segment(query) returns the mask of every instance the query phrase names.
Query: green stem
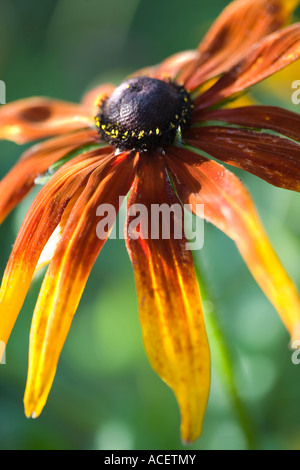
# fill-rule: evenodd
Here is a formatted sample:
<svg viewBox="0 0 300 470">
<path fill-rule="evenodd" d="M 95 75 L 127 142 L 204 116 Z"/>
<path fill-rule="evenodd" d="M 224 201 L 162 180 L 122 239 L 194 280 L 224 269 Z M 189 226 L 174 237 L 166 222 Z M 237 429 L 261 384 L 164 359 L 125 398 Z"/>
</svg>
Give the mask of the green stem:
<svg viewBox="0 0 300 470">
<path fill-rule="evenodd" d="M 195 266 L 203 300 L 209 307 L 208 309 L 204 308 L 205 321 L 208 334 L 209 341 L 212 346 L 213 343 L 214 355 L 214 365 L 221 380 L 226 393 L 235 410 L 239 422 L 244 432 L 248 444 L 249 450 L 257 449 L 255 434 L 250 418 L 240 398 L 236 388 L 233 367 L 232 368 L 233 360 L 232 355 L 226 335 L 222 330 L 217 312 L 215 306 L 214 297 L 206 281 L 205 276 L 199 266 L 195 262 Z"/>
</svg>

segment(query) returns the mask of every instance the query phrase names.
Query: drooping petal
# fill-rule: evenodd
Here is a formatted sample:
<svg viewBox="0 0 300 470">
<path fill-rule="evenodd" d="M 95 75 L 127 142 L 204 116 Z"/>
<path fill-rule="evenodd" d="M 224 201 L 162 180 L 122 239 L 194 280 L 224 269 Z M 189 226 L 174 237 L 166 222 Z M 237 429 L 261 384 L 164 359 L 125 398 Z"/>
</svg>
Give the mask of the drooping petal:
<svg viewBox="0 0 300 470">
<path fill-rule="evenodd" d="M 41 189 L 28 212 L 20 229 L 4 274 L 0 291 L 0 340 L 6 344 L 25 298 L 41 254 L 47 242 L 59 223 L 63 213 L 69 202 L 75 195 L 79 196 L 85 185 L 89 176 L 101 158 L 101 151 L 94 152 L 77 158 L 69 164 L 67 164 L 55 174 L 48 184 Z"/>
<path fill-rule="evenodd" d="M 269 106 L 246 106 L 229 109 L 219 109 L 195 112 L 194 122 L 217 121 L 221 121 L 255 129 L 266 129 L 274 131 L 295 140 L 300 142 L 300 115 L 282 108 Z"/>
<path fill-rule="evenodd" d="M 175 231 L 183 227 L 182 208 L 174 194 L 166 174 L 164 162 L 158 154 L 152 155 L 144 154 L 140 160 L 137 174 L 128 203 L 127 248 L 133 265 L 138 296 L 139 312 L 145 346 L 151 365 L 158 374 L 174 391 L 181 411 L 181 433 L 183 441 L 192 441 L 199 437 L 208 397 L 210 381 L 210 357 L 203 317 L 200 294 L 192 259 L 184 234 Z M 165 209 L 166 217 L 160 225 L 151 209 L 159 206 Z M 146 212 L 141 214 L 142 222 L 136 227 L 134 210 L 139 211 L 140 203 Z"/>
<path fill-rule="evenodd" d="M 253 45 L 264 37 L 272 33 L 289 22 L 291 14 L 299 3 L 299 0 L 237 0 L 230 3 L 215 22 L 198 47 L 199 58 L 187 71 L 179 77 L 185 81 L 186 88 L 193 89 L 205 81 L 227 71 L 245 55 Z"/>
<path fill-rule="evenodd" d="M 35 270 L 33 277 L 35 277 L 41 270 L 43 268 L 48 265 L 53 258 L 57 248 L 61 240 L 63 232 L 71 212 L 76 202 L 83 190 L 83 186 L 81 186 L 70 200 L 65 208 L 59 223 L 51 235 L 43 249 L 41 253 L 37 264 Z M 90 172 L 93 171 L 89 165 L 88 167 Z M 84 172 L 82 172 L 81 177 L 84 176 Z M 92 169 L 94 166 L 92 164 Z"/>
<path fill-rule="evenodd" d="M 83 107 L 77 104 L 43 97 L 33 97 L 15 101 L 1 106 L 0 111 L 0 139 L 10 140 L 20 144 L 47 137 L 62 134 L 77 129 L 83 128 L 90 124 L 91 116 L 87 115 Z"/>
<path fill-rule="evenodd" d="M 46 401 L 55 375 L 58 359 L 90 272 L 95 261 L 108 236 L 109 229 L 114 222 L 119 202 L 119 196 L 125 196 L 129 190 L 134 178 L 136 159 L 129 153 L 111 157 L 108 161 L 93 172 L 85 189 L 74 206 L 64 230 L 63 235 L 47 271 L 38 299 L 33 318 L 30 335 L 29 364 L 28 376 L 24 402 L 26 415 L 35 417 L 40 414 Z M 97 209 L 102 204 L 109 205 L 113 212 L 109 218 L 107 231 L 98 229 L 99 218 L 97 216 Z"/>
<path fill-rule="evenodd" d="M 197 148 L 208 153 L 213 157 L 231 165 L 241 168 L 260 177 L 269 183 L 282 188 L 296 191 L 300 191 L 300 145 L 286 138 L 261 132 L 243 129 L 236 129 L 218 126 L 206 126 L 202 127 L 189 129 L 185 135 L 186 142 Z"/>
<path fill-rule="evenodd" d="M 238 178 L 218 163 L 196 155 L 183 149 L 172 149 L 169 153 L 167 159 L 168 168 L 179 197 L 186 204 L 190 204 L 192 212 L 197 213 L 197 204 L 204 204 L 204 217 L 233 239 L 253 276 L 271 302 L 277 310 L 291 336 L 299 330 L 300 322 L 300 301 L 296 288 L 286 273 L 274 251 L 265 233 L 249 194 Z"/>
<path fill-rule="evenodd" d="M 0 224 L 9 213 L 28 193 L 33 188 L 36 177 L 45 173 L 51 165 L 76 149 L 79 149 L 85 145 L 96 143 L 98 139 L 98 133 L 94 130 L 86 130 L 76 132 L 59 137 L 37 144 L 25 152 L 20 159 L 10 171 L 0 182 Z"/>
<path fill-rule="evenodd" d="M 239 93 L 277 72 L 296 60 L 300 57 L 300 23 L 298 23 L 272 34 L 263 39 L 259 42 L 238 62 L 230 69 L 208 90 L 198 97 L 195 101 L 195 110 L 205 109 Z"/>
<path fill-rule="evenodd" d="M 34 277 L 46 266 L 47 266 L 52 259 L 55 253 L 57 247 L 61 239 L 63 230 L 61 223 L 59 223 L 52 234 L 51 235 L 43 249 L 41 253 L 34 272 L 33 277 Z M 70 201 L 67 207 L 72 203 Z"/>
</svg>

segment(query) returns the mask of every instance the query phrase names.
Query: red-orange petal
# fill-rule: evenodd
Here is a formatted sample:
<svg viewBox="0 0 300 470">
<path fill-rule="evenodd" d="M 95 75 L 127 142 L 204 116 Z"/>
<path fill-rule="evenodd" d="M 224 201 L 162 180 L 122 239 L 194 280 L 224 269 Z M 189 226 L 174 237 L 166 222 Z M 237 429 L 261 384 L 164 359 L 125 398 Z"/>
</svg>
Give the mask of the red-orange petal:
<svg viewBox="0 0 300 470">
<path fill-rule="evenodd" d="M 222 73 L 228 70 L 246 54 L 253 45 L 264 37 L 272 33 L 289 22 L 291 14 L 298 4 L 299 0 L 237 0 L 230 3 L 215 22 L 201 42 L 198 48 L 199 58 L 181 77 L 185 82 L 186 87 L 190 89 L 197 87 L 205 81 Z"/>
<path fill-rule="evenodd" d="M 89 116 L 93 117 L 97 116 L 99 104 L 103 98 L 111 95 L 115 88 L 114 84 L 106 83 L 105 84 L 101 84 L 94 87 L 87 91 L 82 98 L 81 103 L 84 108 Z"/>
<path fill-rule="evenodd" d="M 41 190 L 36 197 L 25 218 L 19 232 L 6 268 L 3 278 L 0 293 L 0 340 L 6 344 L 10 334 L 25 298 L 41 254 L 47 242 L 59 223 L 66 207 L 75 194 L 77 198 L 87 182 L 88 178 L 95 166 L 99 166 L 102 152 L 98 150 L 77 158 L 58 171 L 52 178 Z"/>
<path fill-rule="evenodd" d="M 79 131 L 63 136 L 57 137 L 35 145 L 28 150 L 24 152 L 20 159 L 10 171 L 0 182 L 0 224 L 9 213 L 28 193 L 34 187 L 34 182 L 36 177 L 45 173 L 51 165 L 62 158 L 70 152 L 85 145 L 98 142 L 98 135 L 96 130 L 89 130 Z"/>
<path fill-rule="evenodd" d="M 32 322 L 30 337 L 29 360 L 28 376 L 24 400 L 26 416 L 37 417 L 41 412 L 47 399 L 55 374 L 59 357 L 66 337 L 92 267 L 108 236 L 104 227 L 100 234 L 98 227 L 100 221 L 97 215 L 97 208 L 102 204 L 110 204 L 118 213 L 119 197 L 127 194 L 134 179 L 136 160 L 133 154 L 121 154 L 112 157 L 101 166 L 93 172 L 86 187 L 73 208 L 54 256 L 49 266 L 39 295 Z M 107 221 L 110 228 L 115 219 L 115 215 Z"/>
<path fill-rule="evenodd" d="M 194 268 L 192 256 L 183 232 L 177 239 L 174 225 L 183 228 L 183 216 L 182 209 L 174 193 L 167 176 L 164 162 L 158 154 L 144 154 L 140 159 L 137 175 L 128 202 L 127 247 L 133 265 L 138 296 L 139 312 L 145 346 L 151 365 L 158 374 L 174 391 L 181 411 L 181 434 L 184 441 L 193 441 L 200 435 L 209 392 L 210 380 L 210 356 L 203 317 L 200 294 Z M 162 226 L 166 229 L 168 220 L 164 219 L 160 228 L 155 223 L 151 210 L 158 205 L 170 208 L 176 204 L 175 215 L 171 210 L 170 223 L 170 234 L 163 234 Z M 134 208 L 139 211 L 139 203 L 147 211 L 137 229 Z M 142 236 L 137 236 L 138 231 Z"/>
<path fill-rule="evenodd" d="M 179 82 L 182 82 L 180 77 L 184 70 L 188 69 L 190 65 L 194 63 L 200 54 L 195 50 L 182 51 L 184 52 L 177 53 L 171 56 L 162 62 L 157 68 L 153 76 L 159 79 L 169 78 L 171 79 L 175 79 Z"/>
<path fill-rule="evenodd" d="M 167 165 L 178 195 L 184 204 L 189 204 L 192 211 L 197 214 L 197 204 L 204 204 L 204 217 L 233 239 L 253 276 L 271 302 L 277 310 L 291 337 L 299 331 L 300 321 L 300 301 L 296 288 L 286 273 L 274 251 L 263 229 L 252 201 L 248 192 L 238 178 L 218 163 L 199 156 L 183 149 L 172 149 L 167 155 Z"/>
<path fill-rule="evenodd" d="M 197 128 L 190 128 L 184 136 L 187 143 L 226 163 L 243 169 L 258 176 L 273 185 L 283 188 L 296 191 L 300 191 L 300 145 L 286 138 L 261 132 L 256 132 L 252 130 L 230 128 L 218 126 L 206 126 Z"/>
<path fill-rule="evenodd" d="M 58 245 L 62 237 L 63 232 L 71 212 L 77 200 L 84 189 L 84 185 L 78 189 L 74 195 L 70 200 L 65 208 L 59 223 L 54 230 L 45 245 L 41 253 L 37 264 L 35 270 L 33 277 L 43 268 L 48 265 L 53 258 Z M 81 176 L 85 177 L 84 176 L 84 171 Z"/>
<path fill-rule="evenodd" d="M 189 50 L 174 54 L 166 59 L 162 62 L 153 66 L 149 66 L 138 70 L 131 74 L 128 78 L 143 76 L 147 76 L 152 78 L 163 79 L 168 79 L 177 80 L 180 73 L 198 58 L 198 52 L 194 50 Z"/>
<path fill-rule="evenodd" d="M 228 109 L 220 109 L 201 111 L 195 114 L 193 118 L 194 122 L 216 121 L 220 121 L 245 127 L 256 129 L 264 129 L 271 130 L 300 142 L 300 115 L 282 108 L 270 106 L 260 106 L 254 105 L 252 106 L 246 106 Z"/>
<path fill-rule="evenodd" d="M 296 60 L 300 57 L 300 22 L 272 34 L 261 40 L 238 62 L 230 69 L 208 90 L 198 97 L 195 101 L 195 109 L 198 110 L 207 108 L 216 104 L 245 90 L 251 86 L 263 80 L 269 76 L 277 72 Z"/>
<path fill-rule="evenodd" d="M 91 124 L 91 116 L 87 115 L 83 107 L 77 104 L 43 97 L 33 97 L 19 100 L 0 106 L 0 139 L 4 139 L 13 141 L 19 144 L 22 144 L 27 142 L 65 133 L 74 130 L 81 129 Z"/>
</svg>

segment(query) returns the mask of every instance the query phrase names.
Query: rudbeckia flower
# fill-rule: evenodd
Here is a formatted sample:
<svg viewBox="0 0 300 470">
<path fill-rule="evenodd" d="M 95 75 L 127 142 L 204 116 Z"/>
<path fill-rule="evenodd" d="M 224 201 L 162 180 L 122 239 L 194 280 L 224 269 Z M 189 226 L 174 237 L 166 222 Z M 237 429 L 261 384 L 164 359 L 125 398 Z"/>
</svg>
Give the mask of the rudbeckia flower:
<svg viewBox="0 0 300 470">
<path fill-rule="evenodd" d="M 136 228 L 135 237 L 130 231 L 133 205 L 141 204 L 150 212 L 153 205 L 188 204 L 191 211 L 197 214 L 197 204 L 204 204 L 204 218 L 232 238 L 255 279 L 278 312 L 291 337 L 298 337 L 300 321 L 300 301 L 296 290 L 269 243 L 249 194 L 239 179 L 216 160 L 246 170 L 273 185 L 295 191 L 300 191 L 300 116 L 280 108 L 269 106 L 228 107 L 228 102 L 252 86 L 280 70 L 300 57 L 300 23 L 287 26 L 297 0 L 237 0 L 230 4 L 216 21 L 196 50 L 180 53 L 167 59 L 159 65 L 141 70 L 116 87 L 109 84 L 101 85 L 86 94 L 79 105 L 41 97 L 24 99 L 0 107 L 0 137 L 20 144 L 48 137 L 53 137 L 28 149 L 0 184 L 0 216 L 1 222 L 45 174 L 47 181 L 35 198 L 22 224 L 4 274 L 0 294 L 0 340 L 6 344 L 35 273 L 44 263 L 48 266 L 34 312 L 30 334 L 29 367 L 24 402 L 27 417 L 37 417 L 45 405 L 56 371 L 58 360 L 92 267 L 109 235 L 114 220 L 109 220 L 108 227 L 100 229 L 97 209 L 105 203 L 118 210 L 120 196 L 129 194 L 126 243 L 134 271 L 144 343 L 152 367 L 174 392 L 181 410 L 181 434 L 184 441 L 191 442 L 200 435 L 210 387 L 210 353 L 205 328 L 200 292 L 190 251 L 185 238 L 175 236 L 176 225 L 184 222 L 172 213 L 173 223 L 168 237 L 143 237 L 143 220 Z"/>
</svg>

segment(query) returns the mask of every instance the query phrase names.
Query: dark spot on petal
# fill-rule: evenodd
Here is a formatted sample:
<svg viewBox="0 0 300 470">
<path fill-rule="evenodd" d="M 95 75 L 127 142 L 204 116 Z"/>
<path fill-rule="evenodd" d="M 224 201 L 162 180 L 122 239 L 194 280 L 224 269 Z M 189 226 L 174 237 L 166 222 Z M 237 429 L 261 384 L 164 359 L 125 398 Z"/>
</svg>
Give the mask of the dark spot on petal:
<svg viewBox="0 0 300 470">
<path fill-rule="evenodd" d="M 19 114 L 20 119 L 31 122 L 36 122 L 36 123 L 45 121 L 49 119 L 51 115 L 51 108 L 48 106 L 32 106 L 32 107 L 22 110 Z"/>
</svg>

